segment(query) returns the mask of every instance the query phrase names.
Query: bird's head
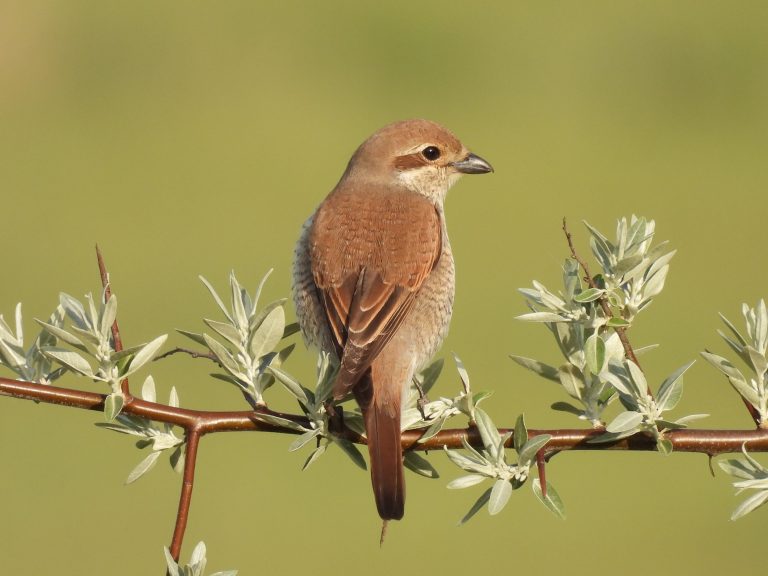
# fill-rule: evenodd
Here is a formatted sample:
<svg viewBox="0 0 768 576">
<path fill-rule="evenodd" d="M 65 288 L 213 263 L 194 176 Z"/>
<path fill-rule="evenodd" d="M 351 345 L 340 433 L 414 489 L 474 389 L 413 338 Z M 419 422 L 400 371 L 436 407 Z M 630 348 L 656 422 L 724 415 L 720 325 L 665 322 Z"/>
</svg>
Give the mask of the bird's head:
<svg viewBox="0 0 768 576">
<path fill-rule="evenodd" d="M 416 119 L 393 123 L 377 131 L 360 146 L 350 161 L 345 177 L 401 186 L 428 197 L 436 202 L 441 202 L 450 187 L 464 174 L 480 174 L 494 171 L 492 166 L 482 158 L 470 152 L 449 130 L 431 121 Z"/>
</svg>

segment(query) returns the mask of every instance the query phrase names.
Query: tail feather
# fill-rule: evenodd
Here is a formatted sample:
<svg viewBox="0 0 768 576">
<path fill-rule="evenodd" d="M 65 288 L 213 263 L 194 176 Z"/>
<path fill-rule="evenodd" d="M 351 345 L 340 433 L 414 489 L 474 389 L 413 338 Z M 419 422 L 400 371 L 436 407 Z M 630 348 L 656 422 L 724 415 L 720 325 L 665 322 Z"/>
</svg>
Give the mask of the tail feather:
<svg viewBox="0 0 768 576">
<path fill-rule="evenodd" d="M 355 388 L 355 395 L 363 411 L 370 460 L 372 485 L 379 515 L 384 520 L 399 520 L 404 516 L 405 494 L 405 484 L 402 458 L 400 406 L 380 406 L 372 393 L 370 370 Z"/>
</svg>

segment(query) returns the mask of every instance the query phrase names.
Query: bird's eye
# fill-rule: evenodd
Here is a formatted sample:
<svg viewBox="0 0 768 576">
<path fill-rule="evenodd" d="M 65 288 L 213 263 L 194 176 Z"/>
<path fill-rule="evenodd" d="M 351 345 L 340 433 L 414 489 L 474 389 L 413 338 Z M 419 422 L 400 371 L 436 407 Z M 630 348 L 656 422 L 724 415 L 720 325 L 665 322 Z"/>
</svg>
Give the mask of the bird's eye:
<svg viewBox="0 0 768 576">
<path fill-rule="evenodd" d="M 433 146 L 429 146 L 425 148 L 421 151 L 423 157 L 430 161 L 436 160 L 440 157 L 441 153 L 438 147 Z"/>
</svg>

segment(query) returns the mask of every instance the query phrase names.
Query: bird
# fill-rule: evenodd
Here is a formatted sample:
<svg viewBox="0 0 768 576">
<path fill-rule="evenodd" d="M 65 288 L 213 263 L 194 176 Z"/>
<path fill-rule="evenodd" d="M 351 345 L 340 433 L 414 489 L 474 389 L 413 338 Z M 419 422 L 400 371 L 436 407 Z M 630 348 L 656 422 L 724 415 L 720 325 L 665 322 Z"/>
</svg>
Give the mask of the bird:
<svg viewBox="0 0 768 576">
<path fill-rule="evenodd" d="M 399 520 L 404 516 L 405 494 L 401 432 L 401 400 L 416 374 L 423 369 L 437 352 L 448 331 L 454 301 L 455 269 L 444 216 L 444 200 L 449 189 L 462 175 L 494 172 L 489 162 L 469 151 L 452 132 L 431 120 L 413 119 L 392 123 L 378 130 L 357 148 L 337 184 L 304 224 L 294 254 L 292 292 L 297 318 L 306 343 L 332 355 L 338 363 L 332 394 L 333 403 L 353 395 L 361 410 L 366 433 L 373 490 L 378 512 L 386 527 L 388 520 Z"/>
</svg>

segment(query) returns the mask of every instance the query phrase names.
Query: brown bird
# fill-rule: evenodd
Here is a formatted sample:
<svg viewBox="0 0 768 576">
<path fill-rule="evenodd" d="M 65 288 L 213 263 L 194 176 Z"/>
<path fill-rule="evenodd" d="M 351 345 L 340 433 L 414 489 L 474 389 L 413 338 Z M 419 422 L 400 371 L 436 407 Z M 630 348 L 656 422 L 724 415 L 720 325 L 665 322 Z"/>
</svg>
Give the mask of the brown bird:
<svg viewBox="0 0 768 576">
<path fill-rule="evenodd" d="M 391 124 L 376 132 L 356 150 L 338 184 L 306 222 L 296 248 L 293 272 L 293 296 L 305 341 L 335 355 L 340 364 L 332 393 L 335 402 L 352 392 L 362 411 L 368 443 L 373 490 L 379 515 L 385 520 L 403 518 L 405 495 L 401 440 L 401 397 L 416 375 L 436 353 L 448 330 L 454 296 L 454 263 L 447 233 L 443 207 L 446 193 L 461 175 L 492 172 L 491 164 L 469 152 L 451 132 L 436 123 L 424 120 L 409 120 Z"/>
</svg>

